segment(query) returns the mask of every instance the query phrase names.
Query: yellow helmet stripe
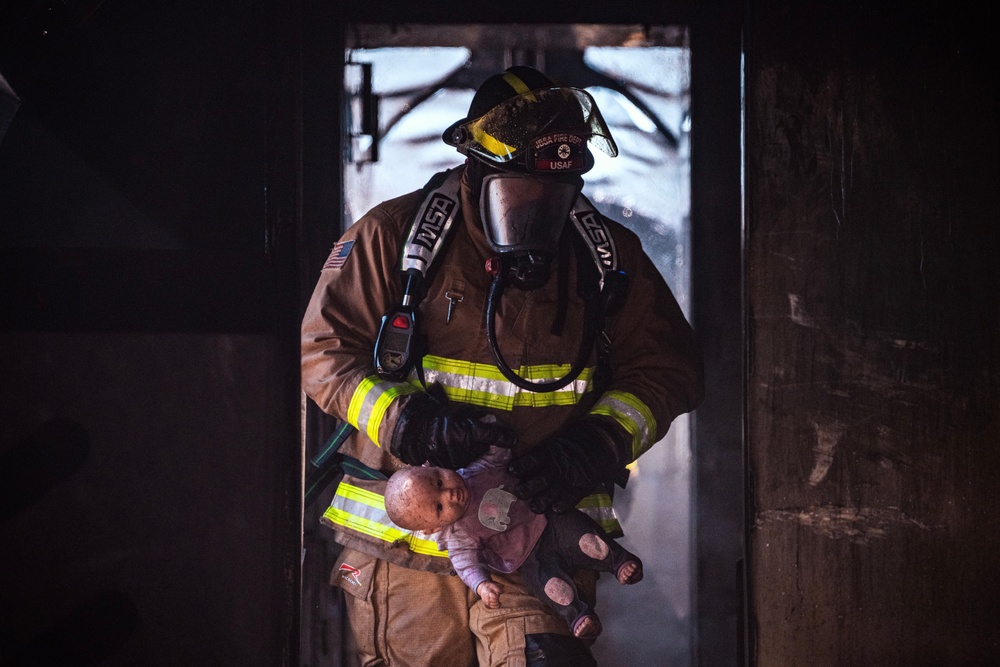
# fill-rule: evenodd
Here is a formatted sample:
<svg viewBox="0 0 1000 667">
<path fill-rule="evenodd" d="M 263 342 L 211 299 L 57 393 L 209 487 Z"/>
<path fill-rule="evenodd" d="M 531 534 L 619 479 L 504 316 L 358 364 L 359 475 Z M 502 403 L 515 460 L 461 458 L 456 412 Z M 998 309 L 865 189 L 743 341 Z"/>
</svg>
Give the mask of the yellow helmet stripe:
<svg viewBox="0 0 1000 667">
<path fill-rule="evenodd" d="M 508 157 L 514 154 L 518 149 L 499 140 L 484 130 L 480 121 L 476 121 L 471 127 L 471 137 L 490 153 L 499 157 Z M 517 95 L 527 94 L 532 101 L 536 101 L 533 95 L 530 95 L 530 88 L 519 77 L 507 71 L 503 76 L 504 81 L 514 90 Z"/>
<path fill-rule="evenodd" d="M 517 148 L 504 143 L 486 132 L 478 121 L 471 126 L 471 133 L 474 140 L 490 153 L 499 157 L 508 157 L 516 152 Z"/>
<path fill-rule="evenodd" d="M 502 77 L 515 91 L 518 94 L 530 92 L 530 88 L 517 76 L 509 72 L 505 72 Z"/>
</svg>

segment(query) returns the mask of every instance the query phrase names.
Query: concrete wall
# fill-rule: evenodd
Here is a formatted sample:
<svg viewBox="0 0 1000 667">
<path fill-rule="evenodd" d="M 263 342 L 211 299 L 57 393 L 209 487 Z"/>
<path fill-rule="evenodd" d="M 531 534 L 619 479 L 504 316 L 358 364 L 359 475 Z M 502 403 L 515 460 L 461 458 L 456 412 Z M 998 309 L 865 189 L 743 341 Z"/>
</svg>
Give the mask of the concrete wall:
<svg viewBox="0 0 1000 667">
<path fill-rule="evenodd" d="M 0 526 L 4 565 L 0 579 L 3 664 L 218 665 L 279 665 L 282 626 L 275 612 L 285 606 L 279 574 L 283 572 L 281 481 L 283 432 L 279 350 L 267 335 L 227 335 L 60 331 L 0 334 L 2 442 L 3 513 Z"/>
<path fill-rule="evenodd" d="M 764 0 L 751 4 L 748 22 L 746 129 L 748 348 L 747 409 L 749 516 L 750 650 L 755 665 L 983 665 L 1000 655 L 999 590 L 994 570 L 1000 538 L 993 477 L 1000 461 L 998 397 L 998 176 L 997 83 L 987 59 L 995 42 L 964 9 L 944 2 L 807 4 Z"/>
</svg>

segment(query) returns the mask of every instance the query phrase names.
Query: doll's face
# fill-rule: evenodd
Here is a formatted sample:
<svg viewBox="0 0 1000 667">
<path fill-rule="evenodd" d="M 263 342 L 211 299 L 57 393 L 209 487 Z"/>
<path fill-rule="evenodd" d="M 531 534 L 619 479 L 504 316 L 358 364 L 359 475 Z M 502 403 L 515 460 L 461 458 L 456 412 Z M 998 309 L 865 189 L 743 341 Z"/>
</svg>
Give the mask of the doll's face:
<svg viewBox="0 0 1000 667">
<path fill-rule="evenodd" d="M 457 520 L 464 514 L 469 501 L 469 493 L 464 479 L 454 471 L 445 468 L 429 467 L 415 467 L 404 470 L 409 479 L 401 491 L 399 506 L 406 523 L 412 528 L 432 533 Z"/>
</svg>

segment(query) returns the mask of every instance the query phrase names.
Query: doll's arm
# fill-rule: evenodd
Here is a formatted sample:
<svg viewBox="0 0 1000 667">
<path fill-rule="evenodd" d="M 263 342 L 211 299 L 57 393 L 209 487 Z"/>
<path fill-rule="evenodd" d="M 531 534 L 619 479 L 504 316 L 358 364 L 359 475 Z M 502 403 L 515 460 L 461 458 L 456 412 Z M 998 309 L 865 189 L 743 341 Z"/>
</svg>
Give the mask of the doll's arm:
<svg viewBox="0 0 1000 667">
<path fill-rule="evenodd" d="M 500 607 L 500 594 L 503 590 L 503 586 L 489 579 L 478 585 L 476 592 L 488 608 L 493 609 Z"/>
<path fill-rule="evenodd" d="M 445 543 L 451 563 L 456 573 L 468 587 L 482 597 L 489 608 L 496 608 L 499 604 L 498 599 L 500 587 L 492 581 L 485 563 L 482 558 L 479 546 L 476 541 L 469 537 L 457 526 L 453 525 L 447 533 Z M 481 588 L 491 597 L 493 604 L 480 592 Z"/>
</svg>

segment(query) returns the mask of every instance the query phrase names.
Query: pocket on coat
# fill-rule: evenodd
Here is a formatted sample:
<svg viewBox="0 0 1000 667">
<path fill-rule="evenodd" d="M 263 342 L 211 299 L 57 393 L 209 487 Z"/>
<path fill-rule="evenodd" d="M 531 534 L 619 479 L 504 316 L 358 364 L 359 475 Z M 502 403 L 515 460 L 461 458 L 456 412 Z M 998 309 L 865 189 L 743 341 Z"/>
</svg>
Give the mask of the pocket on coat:
<svg viewBox="0 0 1000 667">
<path fill-rule="evenodd" d="M 339 588 L 349 595 L 363 601 L 367 601 L 371 590 L 377 557 L 345 547 L 335 564 L 330 577 L 330 584 Z"/>
</svg>

